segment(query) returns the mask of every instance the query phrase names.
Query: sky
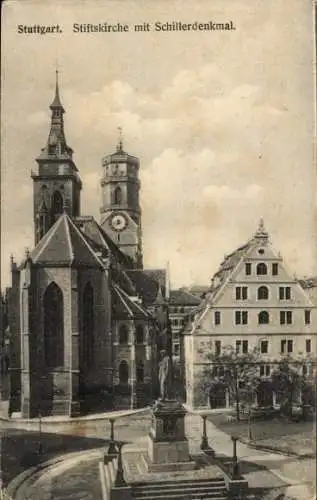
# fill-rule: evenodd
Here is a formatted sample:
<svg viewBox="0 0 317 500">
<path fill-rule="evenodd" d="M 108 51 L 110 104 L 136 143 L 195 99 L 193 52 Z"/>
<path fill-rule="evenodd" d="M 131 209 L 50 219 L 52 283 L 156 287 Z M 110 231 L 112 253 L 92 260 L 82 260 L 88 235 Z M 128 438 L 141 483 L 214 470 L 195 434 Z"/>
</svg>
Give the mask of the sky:
<svg viewBox="0 0 317 500">
<path fill-rule="evenodd" d="M 262 216 L 274 246 L 281 252 L 291 270 L 299 276 L 316 274 L 316 170 L 313 157 L 314 126 L 313 27 L 311 2 L 307 0 L 245 0 L 155 1 L 52 1 L 43 2 L 8 0 L 4 5 L 2 21 L 2 99 L 1 186 L 2 222 L 1 255 L 2 287 L 10 284 L 9 259 L 11 252 L 19 262 L 26 248 L 34 245 L 31 169 L 36 170 L 36 159 L 47 140 L 50 120 L 49 104 L 53 100 L 56 64 L 59 70 L 61 99 L 66 111 L 65 126 L 67 142 L 75 151 L 74 158 L 83 182 L 82 213 L 94 215 L 99 221 L 101 158 L 115 150 L 120 125 L 123 130 L 125 150 L 140 158 L 141 197 L 144 263 L 146 267 L 165 267 L 169 261 L 172 286 L 207 285 L 225 255 L 252 237 Z M 149 22 L 152 27 L 155 22 L 233 22 L 236 29 L 231 31 L 171 32 L 134 32 L 133 23 Z M 130 31 L 123 33 L 74 34 L 72 30 L 73 23 L 104 23 L 129 23 Z M 59 23 L 63 34 L 17 34 L 17 25 L 51 25 Z"/>
</svg>

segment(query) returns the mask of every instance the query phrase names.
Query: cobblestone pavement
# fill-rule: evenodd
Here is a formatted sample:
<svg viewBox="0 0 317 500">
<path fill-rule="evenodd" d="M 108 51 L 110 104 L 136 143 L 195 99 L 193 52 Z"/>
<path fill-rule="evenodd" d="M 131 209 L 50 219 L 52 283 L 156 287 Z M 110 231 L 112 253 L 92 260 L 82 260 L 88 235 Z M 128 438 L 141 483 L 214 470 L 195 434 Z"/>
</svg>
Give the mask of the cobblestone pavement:
<svg viewBox="0 0 317 500">
<path fill-rule="evenodd" d="M 295 459 L 279 454 L 255 450 L 242 443 L 238 443 L 238 455 L 241 465 L 241 472 L 246 475 L 251 487 L 277 488 L 290 484 L 305 482 L 312 484 L 313 461 L 299 462 Z M 63 500 L 67 498 L 86 500 L 100 500 L 101 496 L 99 479 L 98 460 L 93 460 L 85 463 L 81 463 L 61 472 L 57 468 L 45 473 L 32 487 L 26 500 Z M 150 423 L 150 413 L 125 417 L 116 419 L 114 428 L 115 438 L 127 443 L 123 450 L 137 452 L 147 448 L 147 435 Z M 89 421 L 74 426 L 73 438 L 80 436 L 87 438 L 104 438 L 110 435 L 110 426 L 108 420 L 97 420 Z M 217 428 L 211 422 L 207 421 L 207 431 L 209 443 L 219 455 L 232 457 L 232 442 L 230 436 Z M 202 419 L 197 415 L 188 415 L 186 419 L 186 427 L 191 453 L 196 454 L 200 452 L 200 443 L 202 431 Z M 301 470 L 297 475 L 294 470 Z M 62 451 L 67 452 L 68 448 Z"/>
<path fill-rule="evenodd" d="M 101 489 L 99 475 L 99 459 L 96 458 L 79 464 L 61 473 L 59 467 L 43 474 L 38 481 L 33 484 L 28 491 L 26 500 L 102 500 Z"/>
</svg>

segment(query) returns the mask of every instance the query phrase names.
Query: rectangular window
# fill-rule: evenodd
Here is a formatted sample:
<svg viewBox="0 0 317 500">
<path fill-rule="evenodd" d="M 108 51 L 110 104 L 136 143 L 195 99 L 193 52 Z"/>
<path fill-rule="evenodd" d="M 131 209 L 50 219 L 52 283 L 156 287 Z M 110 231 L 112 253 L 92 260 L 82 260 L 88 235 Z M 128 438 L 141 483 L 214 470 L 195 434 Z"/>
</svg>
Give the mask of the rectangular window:
<svg viewBox="0 0 317 500">
<path fill-rule="evenodd" d="M 286 323 L 286 315 L 285 311 L 280 311 L 280 324 L 283 325 Z"/>
<path fill-rule="evenodd" d="M 177 356 L 178 356 L 180 351 L 180 347 L 179 344 L 174 344 L 174 355 Z"/>
<path fill-rule="evenodd" d="M 266 341 L 261 341 L 261 349 L 260 349 L 262 354 L 267 354 L 268 352 L 268 341 L 264 340 Z"/>
<path fill-rule="evenodd" d="M 311 311 L 309 310 L 305 310 L 305 323 L 306 325 L 310 324 L 311 320 Z"/>
<path fill-rule="evenodd" d="M 304 376 L 307 375 L 308 371 L 307 366 L 305 365 L 303 365 L 302 373 Z"/>
<path fill-rule="evenodd" d="M 248 287 L 244 286 L 239 286 L 235 288 L 236 292 L 236 300 L 247 300 L 248 292 Z"/>
<path fill-rule="evenodd" d="M 215 352 L 216 356 L 219 356 L 221 353 L 221 341 L 217 340 L 216 342 L 215 340 Z"/>
<path fill-rule="evenodd" d="M 311 353 L 311 339 L 306 339 L 306 353 Z"/>
<path fill-rule="evenodd" d="M 273 263 L 272 266 L 272 275 L 276 276 L 277 274 L 278 276 L 278 263 Z"/>
<path fill-rule="evenodd" d="M 242 324 L 246 325 L 247 323 L 248 325 L 248 311 L 242 311 Z"/>
<path fill-rule="evenodd" d="M 285 340 L 281 340 L 281 353 L 285 353 L 286 351 L 286 343 L 287 341 Z"/>
<path fill-rule="evenodd" d="M 245 266 L 245 274 L 247 275 L 251 275 L 251 263 L 246 263 Z"/>
<path fill-rule="evenodd" d="M 248 311 L 236 311 L 235 314 L 235 324 L 238 325 L 242 324 L 244 325 L 248 324 Z"/>
<path fill-rule="evenodd" d="M 280 311 L 280 324 L 283 325 L 288 324 L 292 324 L 292 311 Z"/>
<path fill-rule="evenodd" d="M 237 340 L 236 343 L 236 353 L 239 354 L 240 354 L 241 350 L 241 340 Z"/>
<path fill-rule="evenodd" d="M 292 353 L 293 351 L 293 342 L 292 340 L 288 340 L 287 343 L 287 351 L 288 353 Z"/>
<path fill-rule="evenodd" d="M 214 315 L 214 319 L 215 325 L 220 325 L 221 323 L 221 312 L 219 311 L 215 311 Z"/>
<path fill-rule="evenodd" d="M 248 352 L 248 342 L 247 340 L 243 340 L 242 345 L 242 351 L 244 354 Z"/>
<path fill-rule="evenodd" d="M 282 300 L 290 300 L 291 298 L 291 287 L 279 287 L 279 299 Z"/>
<path fill-rule="evenodd" d="M 266 365 L 267 364 L 263 365 L 260 365 L 260 376 L 270 376 L 270 365 Z"/>
</svg>

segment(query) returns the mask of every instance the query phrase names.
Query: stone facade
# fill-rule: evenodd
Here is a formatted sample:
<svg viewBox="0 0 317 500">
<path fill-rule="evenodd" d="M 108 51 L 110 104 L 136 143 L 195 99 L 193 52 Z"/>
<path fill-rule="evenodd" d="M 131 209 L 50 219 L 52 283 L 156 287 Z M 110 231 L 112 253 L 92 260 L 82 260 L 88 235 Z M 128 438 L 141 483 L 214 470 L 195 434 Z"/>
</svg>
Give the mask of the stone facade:
<svg viewBox="0 0 317 500">
<path fill-rule="evenodd" d="M 275 363 L 285 355 L 307 360 L 309 371 L 311 368 L 310 361 L 315 355 L 317 348 L 317 309 L 296 278 L 292 276 L 280 254 L 275 251 L 270 242 L 262 222 L 258 230 L 250 241 L 226 257 L 212 280 L 212 286 L 193 315 L 183 334 L 185 375 L 186 379 L 186 401 L 191 408 L 204 407 L 225 407 L 230 405 L 229 397 L 224 386 L 218 395 L 200 394 L 197 385 L 205 366 L 211 363 L 208 359 L 208 352 L 220 355 L 224 348 L 231 346 L 239 353 L 246 353 L 258 349 L 260 354 L 259 375 L 268 380 Z"/>
<path fill-rule="evenodd" d="M 72 159 L 73 150 L 66 143 L 63 116 L 65 112 L 60 99 L 57 79 L 55 96 L 51 107 L 51 123 L 47 143 L 37 158 L 38 172 L 32 172 L 34 217 L 35 248 L 27 251 L 22 264 L 11 261 L 12 285 L 8 292 L 8 310 L 11 339 L 10 354 L 10 414 L 30 418 L 41 415 L 59 415 L 74 416 L 98 403 L 106 402 L 117 408 L 135 407 L 145 404 L 154 396 L 157 373 L 157 346 L 160 330 L 166 329 L 168 321 L 164 270 L 146 270 L 142 269 L 141 211 L 139 204 L 139 160 L 123 152 L 121 139 L 116 152 L 103 160 L 103 194 L 101 226 L 90 216 L 82 216 L 80 212 L 80 194 L 82 186 L 77 168 Z M 108 225 L 109 216 L 114 223 Z M 113 168 L 126 169 L 114 172 Z"/>
</svg>

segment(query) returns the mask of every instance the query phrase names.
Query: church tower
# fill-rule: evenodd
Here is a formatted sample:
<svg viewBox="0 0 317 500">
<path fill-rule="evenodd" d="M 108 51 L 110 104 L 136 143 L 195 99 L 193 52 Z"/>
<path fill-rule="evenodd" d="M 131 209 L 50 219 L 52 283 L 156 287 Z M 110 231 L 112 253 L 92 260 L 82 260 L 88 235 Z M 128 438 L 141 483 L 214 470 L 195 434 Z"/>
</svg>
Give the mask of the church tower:
<svg viewBox="0 0 317 500">
<path fill-rule="evenodd" d="M 82 184 L 78 174 L 78 170 L 72 158 L 73 150 L 67 145 L 64 130 L 64 120 L 63 116 L 65 111 L 61 103 L 59 92 L 58 71 L 56 71 L 56 82 L 55 95 L 52 104 L 50 105 L 51 115 L 51 122 L 49 134 L 46 146 L 41 150 L 41 154 L 36 160 L 38 164 L 38 174 L 32 172 L 33 185 L 35 244 L 43 237 L 61 214 L 65 212 L 72 217 L 80 216 L 80 193 Z"/>
<path fill-rule="evenodd" d="M 135 268 L 142 269 L 142 246 L 141 223 L 141 210 L 139 200 L 140 183 L 139 178 L 139 159 L 126 153 L 123 149 L 121 130 L 116 152 L 111 155 L 106 156 L 102 159 L 103 175 L 101 180 L 102 194 L 101 219 L 101 226 L 120 249 L 124 253 L 132 259 Z"/>
</svg>

